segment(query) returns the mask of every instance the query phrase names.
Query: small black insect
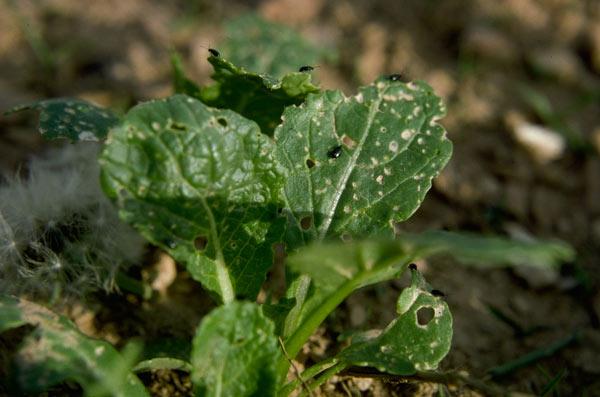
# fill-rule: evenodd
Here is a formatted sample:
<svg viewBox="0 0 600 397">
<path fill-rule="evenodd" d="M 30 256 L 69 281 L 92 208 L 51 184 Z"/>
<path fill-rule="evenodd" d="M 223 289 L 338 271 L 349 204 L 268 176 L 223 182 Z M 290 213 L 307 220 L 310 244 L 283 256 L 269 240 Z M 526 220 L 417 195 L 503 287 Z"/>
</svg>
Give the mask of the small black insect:
<svg viewBox="0 0 600 397">
<path fill-rule="evenodd" d="M 439 297 L 445 297 L 446 295 L 445 293 L 437 289 L 432 289 L 430 293 L 434 296 Z"/>
<path fill-rule="evenodd" d="M 401 81 L 403 77 L 403 75 L 401 74 L 391 74 L 387 76 L 387 79 L 391 81 Z"/>
<path fill-rule="evenodd" d="M 342 146 L 340 145 L 334 147 L 327 152 L 327 155 L 329 158 L 336 159 L 342 154 Z"/>
<path fill-rule="evenodd" d="M 220 52 L 217 50 L 213 48 L 208 48 L 208 50 L 211 55 L 215 57 L 219 57 L 220 56 Z"/>
<path fill-rule="evenodd" d="M 411 263 L 409 266 L 410 271 L 411 270 L 415 270 L 416 272 L 417 268 L 417 265 L 415 263 Z"/>
<path fill-rule="evenodd" d="M 314 70 L 314 67 L 309 65 L 304 65 L 299 68 L 299 72 L 309 72 Z"/>
</svg>

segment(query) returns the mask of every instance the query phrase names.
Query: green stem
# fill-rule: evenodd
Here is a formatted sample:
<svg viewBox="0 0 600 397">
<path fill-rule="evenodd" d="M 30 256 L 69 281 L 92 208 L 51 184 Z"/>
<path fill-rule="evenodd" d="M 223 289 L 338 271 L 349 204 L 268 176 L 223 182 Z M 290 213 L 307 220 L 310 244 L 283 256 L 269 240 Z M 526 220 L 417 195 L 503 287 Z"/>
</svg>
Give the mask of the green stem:
<svg viewBox="0 0 600 397">
<path fill-rule="evenodd" d="M 129 276 L 122 272 L 118 272 L 115 277 L 115 281 L 119 288 L 123 290 L 137 295 L 141 297 L 145 300 L 151 299 L 153 293 L 152 288 L 147 284 L 141 281 Z"/>
<path fill-rule="evenodd" d="M 142 361 L 143 362 L 138 363 L 132 370 L 134 372 L 147 372 L 152 370 L 163 369 L 180 370 L 188 373 L 192 371 L 192 366 L 189 362 L 179 359 L 168 357 L 160 357 Z"/>
<path fill-rule="evenodd" d="M 304 344 L 318 327 L 337 306 L 343 302 L 345 298 L 357 288 L 360 284 L 356 278 L 348 281 L 337 289 L 336 292 L 330 295 L 317 307 L 313 310 L 296 330 L 288 339 L 285 345 L 287 352 L 292 359 L 297 355 Z M 279 359 L 278 368 L 278 379 L 284 379 L 289 367 L 289 362 L 283 357 Z"/>
<path fill-rule="evenodd" d="M 361 287 L 391 279 L 399 274 L 401 268 L 405 269 L 407 265 L 414 257 L 405 255 L 401 255 L 387 260 L 370 270 L 356 276 L 340 286 L 309 314 L 287 340 L 285 346 L 290 358 L 294 358 L 308 339 L 333 310 L 340 304 L 355 290 Z M 278 379 L 283 382 L 289 368 L 289 364 L 285 357 L 281 357 L 278 363 L 277 369 Z M 392 266 L 396 263 L 399 266 Z"/>
<path fill-rule="evenodd" d="M 317 378 L 309 385 L 311 391 L 315 389 L 324 383 L 333 376 L 344 369 L 346 367 L 346 363 L 342 362 L 337 363 L 337 364 L 330 367 L 326 370 Z M 308 394 L 309 390 L 303 390 L 298 397 L 302 397 Z"/>
<path fill-rule="evenodd" d="M 304 371 L 300 375 L 302 379 L 296 379 L 289 382 L 279 390 L 278 395 L 280 397 L 284 397 L 289 395 L 301 385 L 302 381 L 306 381 L 312 378 L 320 373 L 336 364 L 338 364 L 338 360 L 334 357 L 317 363 Z"/>
</svg>

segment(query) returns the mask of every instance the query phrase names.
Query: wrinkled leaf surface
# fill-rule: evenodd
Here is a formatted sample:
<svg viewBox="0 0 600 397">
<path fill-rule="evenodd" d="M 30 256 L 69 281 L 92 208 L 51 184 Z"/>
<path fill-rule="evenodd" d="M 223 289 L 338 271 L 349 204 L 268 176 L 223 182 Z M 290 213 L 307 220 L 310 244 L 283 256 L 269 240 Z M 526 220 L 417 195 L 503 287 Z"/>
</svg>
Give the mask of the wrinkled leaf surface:
<svg viewBox="0 0 600 397">
<path fill-rule="evenodd" d="M 101 158 L 103 184 L 106 192 L 117 200 L 122 218 L 133 225 L 150 241 L 166 250 L 177 260 L 185 264 L 195 279 L 201 281 L 205 288 L 227 301 L 237 296 L 254 299 L 273 260 L 272 244 L 281 238 L 283 224 L 276 212 L 282 177 L 273 159 L 273 142 L 260 132 L 256 124 L 230 111 L 209 108 L 195 99 L 180 94 L 166 99 L 137 105 L 126 115 L 123 123 L 110 135 Z"/>
<path fill-rule="evenodd" d="M 274 396 L 277 388 L 275 369 L 276 360 L 281 356 L 280 350 L 272 321 L 263 315 L 262 310 L 257 304 L 237 301 L 216 309 L 202 320 L 193 342 L 192 361 L 193 368 L 192 377 L 198 396 L 217 397 Z"/>
</svg>

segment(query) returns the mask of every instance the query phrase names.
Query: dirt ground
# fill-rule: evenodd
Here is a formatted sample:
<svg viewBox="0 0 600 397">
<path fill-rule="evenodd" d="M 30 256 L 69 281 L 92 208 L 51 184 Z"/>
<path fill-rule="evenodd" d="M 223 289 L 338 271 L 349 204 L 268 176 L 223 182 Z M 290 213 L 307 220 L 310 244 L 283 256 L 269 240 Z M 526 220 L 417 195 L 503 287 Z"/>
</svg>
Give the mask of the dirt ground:
<svg viewBox="0 0 600 397">
<path fill-rule="evenodd" d="M 339 88 L 347 93 L 385 73 L 402 73 L 406 78 L 427 81 L 448 104 L 448 116 L 442 121 L 454 144 L 454 156 L 413 218 L 399 227 L 404 230 L 444 229 L 565 239 L 579 252 L 576 261 L 564 266 L 559 274 L 535 274 L 517 269 L 487 269 L 467 267 L 441 257 L 418 264 L 432 285 L 445 292 L 455 320 L 453 347 L 441 369 L 465 372 L 476 378 L 489 380 L 488 370 L 535 350 L 548 347 L 576 333 L 576 341 L 536 363 L 493 380 L 501 389 L 539 395 L 554 376 L 564 375 L 551 395 L 574 396 L 600 396 L 600 85 L 600 3 L 596 0 L 340 0 L 166 1 L 153 0 L 0 0 L 0 110 L 31 100 L 59 96 L 76 96 L 121 110 L 141 100 L 170 95 L 169 50 L 176 47 L 184 56 L 187 68 L 199 82 L 208 82 L 210 71 L 206 58 L 206 45 L 216 47 L 223 36 L 222 20 L 253 10 L 268 18 L 294 27 L 315 43 L 325 43 L 338 51 L 338 61 L 316 68 L 315 75 L 325 88 Z M 150 256 L 142 275 L 162 274 L 167 289 L 159 298 L 143 302 L 131 295 L 97 297 L 84 305 L 74 305 L 68 311 L 84 331 L 120 345 L 129 337 L 189 337 L 212 303 L 180 268 L 175 283 L 173 261 L 158 253 Z M 392 319 L 401 280 L 357 292 L 331 317 L 305 350 L 305 360 L 316 360 L 335 351 L 335 339 L 343 330 L 381 328 Z M 391 383 L 384 380 L 338 376 L 320 390 L 323 396 L 441 396 L 438 385 L 426 382 Z M 25 117 L 0 118 L 0 168 L 13 171 L 32 154 L 41 152 L 47 146 L 34 130 L 34 121 Z M 190 379 L 179 372 L 160 371 L 143 376 L 154 396 L 190 396 Z M 541 124 L 551 130 L 543 142 L 528 140 L 522 128 Z M 488 394 L 463 384 L 449 387 L 450 395 L 464 396 Z M 65 386 L 53 395 L 78 394 L 78 390 Z M 544 111 L 545 100 L 552 106 Z"/>
</svg>

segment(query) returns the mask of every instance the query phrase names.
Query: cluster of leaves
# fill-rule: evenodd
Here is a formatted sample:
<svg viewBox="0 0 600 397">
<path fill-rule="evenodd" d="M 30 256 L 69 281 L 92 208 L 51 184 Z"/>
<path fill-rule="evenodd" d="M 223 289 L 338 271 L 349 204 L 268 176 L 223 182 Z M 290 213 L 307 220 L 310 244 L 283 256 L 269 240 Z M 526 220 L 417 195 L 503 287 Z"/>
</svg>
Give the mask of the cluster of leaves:
<svg viewBox="0 0 600 397">
<path fill-rule="evenodd" d="M 425 83 L 404 83 L 383 77 L 349 98 L 339 91 L 322 91 L 312 83 L 310 72 L 291 72 L 277 78 L 248 71 L 212 52 L 208 59 L 215 69 L 213 86 L 200 87 L 185 76 L 178 58 L 174 58 L 175 96 L 139 104 L 121 118 L 89 105 L 83 113 L 65 111 L 73 107 L 41 103 L 42 119 L 66 126 L 58 132 L 69 138 L 81 139 L 78 123 L 84 115 L 86 122 L 100 121 L 90 130 L 100 140 L 110 131 L 100 158 L 103 190 L 118 206 L 121 218 L 135 227 L 147 240 L 171 254 L 221 305 L 202 320 L 196 332 L 189 360 L 167 359 L 137 364 L 136 370 L 166 366 L 190 371 L 198 396 L 285 396 L 301 386 L 306 393 L 346 367 L 365 366 L 393 375 L 408 375 L 435 369 L 451 347 L 452 319 L 447 303 L 430 288 L 416 268 L 411 267 L 412 282 L 398 297 L 397 318 L 378 334 L 356 334 L 351 344 L 333 357 L 310 368 L 286 384 L 290 362 L 319 325 L 346 297 L 359 288 L 399 277 L 418 258 L 441 253 L 498 264 L 543 258 L 548 264 L 571 258 L 571 248 L 557 243 L 533 242 L 523 243 L 450 233 L 394 236 L 394 225 L 410 217 L 420 205 L 434 178 L 449 160 L 453 148 L 438 120 L 444 115 L 444 105 Z M 129 396 L 145 395 L 127 362 L 107 344 L 85 338 L 67 321 L 22 300 L 4 297 L 0 304 L 0 327 L 7 330 L 29 322 L 43 335 L 34 339 L 45 354 L 32 359 L 33 346 L 25 342 L 16 371 L 28 377 L 32 367 L 42 372 L 36 385 L 48 386 L 65 379 L 76 379 L 89 394 L 121 395 L 127 384 Z M 274 262 L 277 245 L 286 247 L 286 294 L 259 305 L 255 300 Z M 119 376 L 103 369 L 112 361 L 118 360 Z M 124 387 L 118 391 L 106 389 L 107 378 Z M 62 333 L 74 343 L 52 343 Z M 422 322 L 422 311 L 432 311 L 431 319 Z"/>
</svg>

